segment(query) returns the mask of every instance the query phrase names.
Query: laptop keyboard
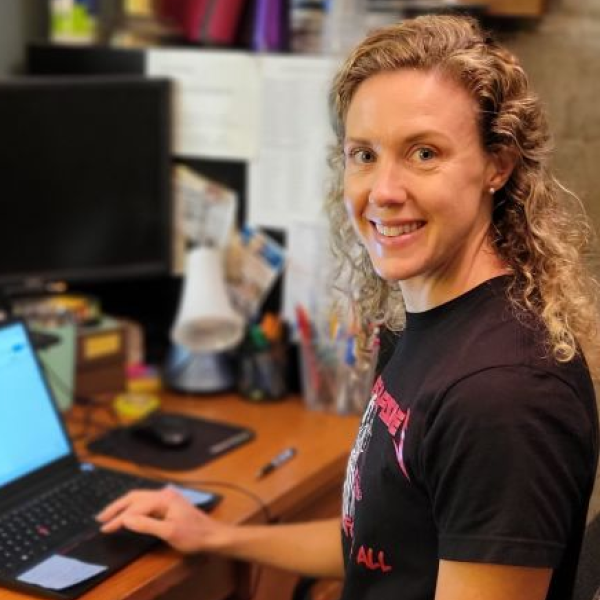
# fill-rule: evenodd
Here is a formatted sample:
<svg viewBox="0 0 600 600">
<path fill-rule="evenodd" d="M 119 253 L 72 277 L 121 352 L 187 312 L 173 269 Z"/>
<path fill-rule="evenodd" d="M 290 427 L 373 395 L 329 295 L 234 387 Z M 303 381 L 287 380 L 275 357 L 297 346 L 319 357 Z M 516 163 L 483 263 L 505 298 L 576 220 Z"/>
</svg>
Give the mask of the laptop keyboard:
<svg viewBox="0 0 600 600">
<path fill-rule="evenodd" d="M 25 503 L 0 517 L 0 572 L 8 574 L 16 573 L 26 566 L 37 562 L 46 555 L 66 542 L 88 532 L 97 530 L 97 525 L 94 516 L 110 502 L 130 490 L 139 488 L 154 489 L 162 487 L 164 484 L 132 475 L 95 468 L 88 470 L 83 469 L 80 473 L 32 500 Z"/>
</svg>

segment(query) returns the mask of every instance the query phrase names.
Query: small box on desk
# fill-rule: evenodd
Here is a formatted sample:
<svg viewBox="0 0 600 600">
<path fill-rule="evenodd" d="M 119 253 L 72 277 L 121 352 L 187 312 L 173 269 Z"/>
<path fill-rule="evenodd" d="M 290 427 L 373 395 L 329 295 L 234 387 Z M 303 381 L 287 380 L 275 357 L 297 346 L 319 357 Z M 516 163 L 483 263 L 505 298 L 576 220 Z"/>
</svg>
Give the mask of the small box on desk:
<svg viewBox="0 0 600 600">
<path fill-rule="evenodd" d="M 116 392 L 124 390 L 126 386 L 126 366 L 127 354 L 125 329 L 117 320 L 110 318 L 103 318 L 99 325 L 79 327 L 77 334 L 76 369 L 75 388 L 78 396 L 87 396 L 107 392 Z"/>
</svg>

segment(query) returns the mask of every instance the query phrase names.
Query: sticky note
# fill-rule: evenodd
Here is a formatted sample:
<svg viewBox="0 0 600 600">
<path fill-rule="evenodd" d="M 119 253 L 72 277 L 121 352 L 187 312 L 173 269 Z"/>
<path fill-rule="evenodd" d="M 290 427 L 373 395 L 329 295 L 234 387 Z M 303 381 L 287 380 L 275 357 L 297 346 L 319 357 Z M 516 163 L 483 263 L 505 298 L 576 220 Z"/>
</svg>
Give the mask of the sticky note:
<svg viewBox="0 0 600 600">
<path fill-rule="evenodd" d="M 53 555 L 22 574 L 17 578 L 22 582 L 41 586 L 48 589 L 57 590 L 61 590 L 86 580 L 106 570 L 106 566 L 97 565 L 83 562 L 75 559 L 58 555 Z"/>
<path fill-rule="evenodd" d="M 121 336 L 117 333 L 111 333 L 100 335 L 92 336 L 88 339 L 84 340 L 84 345 L 83 352 L 85 359 L 91 360 L 120 352 L 121 346 Z"/>
</svg>

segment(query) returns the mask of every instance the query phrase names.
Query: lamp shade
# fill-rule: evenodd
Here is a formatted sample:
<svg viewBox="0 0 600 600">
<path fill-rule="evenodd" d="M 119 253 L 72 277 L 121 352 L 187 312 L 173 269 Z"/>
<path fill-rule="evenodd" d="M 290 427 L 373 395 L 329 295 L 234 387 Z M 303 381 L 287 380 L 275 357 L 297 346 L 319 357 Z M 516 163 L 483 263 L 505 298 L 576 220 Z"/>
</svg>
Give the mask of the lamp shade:
<svg viewBox="0 0 600 600">
<path fill-rule="evenodd" d="M 223 255 L 218 247 L 198 246 L 188 252 L 183 289 L 176 319 L 171 331 L 172 341 L 193 352 L 220 352 L 237 346 L 243 338 L 245 325 L 243 317 L 235 311 L 231 304 L 226 288 Z"/>
</svg>

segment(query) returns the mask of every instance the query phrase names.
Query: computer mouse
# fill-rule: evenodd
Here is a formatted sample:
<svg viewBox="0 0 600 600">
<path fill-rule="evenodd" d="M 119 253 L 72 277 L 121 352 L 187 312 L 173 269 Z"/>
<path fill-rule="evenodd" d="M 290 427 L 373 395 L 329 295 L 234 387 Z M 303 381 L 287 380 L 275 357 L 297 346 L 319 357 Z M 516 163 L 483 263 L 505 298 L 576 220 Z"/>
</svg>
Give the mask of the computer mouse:
<svg viewBox="0 0 600 600">
<path fill-rule="evenodd" d="M 174 414 L 164 413 L 154 413 L 142 421 L 132 426 L 131 431 L 135 437 L 148 443 L 164 449 L 177 449 L 185 447 L 191 443 L 193 436 L 189 422 L 183 416 Z"/>
</svg>

